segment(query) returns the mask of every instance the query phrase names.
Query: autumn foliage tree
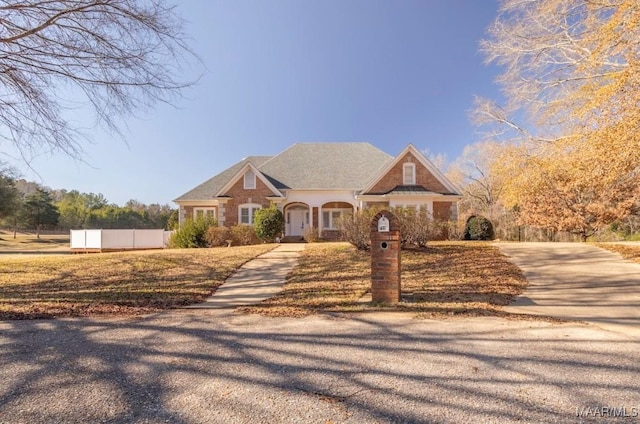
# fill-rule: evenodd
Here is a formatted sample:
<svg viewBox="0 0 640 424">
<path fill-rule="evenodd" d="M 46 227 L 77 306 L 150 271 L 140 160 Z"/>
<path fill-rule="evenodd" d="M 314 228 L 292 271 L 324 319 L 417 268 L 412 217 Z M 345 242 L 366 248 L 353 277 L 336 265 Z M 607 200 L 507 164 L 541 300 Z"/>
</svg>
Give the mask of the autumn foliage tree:
<svg viewBox="0 0 640 424">
<path fill-rule="evenodd" d="M 511 179 L 505 191 L 504 198 L 508 204 L 518 205 L 521 219 L 528 224 L 555 232 L 564 231 L 578 235 L 584 240 L 612 222 L 617 221 L 636 211 L 638 199 L 638 158 L 632 146 L 627 146 L 631 154 L 617 155 L 615 159 L 602 160 L 610 154 L 611 144 L 620 147 L 620 141 L 610 139 L 604 134 L 596 140 L 582 143 L 564 143 L 560 141 L 546 147 L 542 153 L 528 154 L 522 151 L 522 147 L 507 148 L 494 164 L 495 172 L 504 175 L 510 175 Z"/>
<path fill-rule="evenodd" d="M 509 205 L 518 207 L 524 223 L 556 231 L 568 231 L 580 235 L 584 239 L 610 223 L 634 213 L 640 203 L 640 153 L 638 132 L 640 124 L 640 4 L 635 0 L 540 0 L 536 1 L 502 0 L 498 17 L 489 29 L 489 38 L 481 43 L 488 60 L 502 66 L 503 71 L 498 80 L 508 101 L 504 106 L 481 98 L 474 114 L 476 121 L 493 129 L 489 137 L 516 142 L 496 157 L 492 171 L 505 182 L 504 198 Z M 524 117 L 524 121 L 516 123 L 515 117 Z"/>
</svg>

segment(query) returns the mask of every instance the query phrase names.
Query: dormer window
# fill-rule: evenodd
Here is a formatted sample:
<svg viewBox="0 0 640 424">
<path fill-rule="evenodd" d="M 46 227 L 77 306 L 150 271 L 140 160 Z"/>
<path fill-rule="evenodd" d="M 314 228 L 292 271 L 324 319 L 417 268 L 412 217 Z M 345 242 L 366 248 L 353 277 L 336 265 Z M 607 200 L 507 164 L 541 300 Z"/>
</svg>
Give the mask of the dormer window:
<svg viewBox="0 0 640 424">
<path fill-rule="evenodd" d="M 413 163 L 404 163 L 403 166 L 403 184 L 406 185 L 416 185 L 415 164 Z"/>
<path fill-rule="evenodd" d="M 251 170 L 248 170 L 244 175 L 244 189 L 255 189 L 256 187 L 256 177 L 255 173 Z"/>
</svg>

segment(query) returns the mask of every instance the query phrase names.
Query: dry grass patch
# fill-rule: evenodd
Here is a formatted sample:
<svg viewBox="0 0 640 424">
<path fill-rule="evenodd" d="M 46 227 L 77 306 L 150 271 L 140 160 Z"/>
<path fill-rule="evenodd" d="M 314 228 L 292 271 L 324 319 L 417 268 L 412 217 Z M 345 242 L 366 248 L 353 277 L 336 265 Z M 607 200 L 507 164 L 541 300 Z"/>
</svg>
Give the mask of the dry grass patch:
<svg viewBox="0 0 640 424">
<path fill-rule="evenodd" d="M 613 252 L 618 253 L 624 258 L 632 261 L 640 264 L 640 245 L 636 244 L 626 244 L 604 243 L 595 243 L 596 246 Z"/>
<path fill-rule="evenodd" d="M 456 314 L 473 315 L 505 315 L 501 307 L 509 304 L 513 298 L 522 292 L 528 283 L 519 268 L 507 260 L 497 247 L 481 242 L 436 242 L 424 251 L 408 251 L 403 253 L 402 289 L 409 294 L 403 307 L 422 312 L 428 315 Z"/>
<path fill-rule="evenodd" d="M 16 238 L 13 238 L 13 232 L 5 231 L 0 231 L 0 251 L 18 251 L 25 250 L 34 251 L 58 249 L 69 249 L 70 238 L 69 234 L 62 234 L 48 235 L 42 234 L 39 240 L 34 233 L 17 233 Z"/>
<path fill-rule="evenodd" d="M 242 247 L 203 249 L 160 250 L 61 256 L 45 256 L 18 258 L 0 258 L 0 319 L 23 319 L 110 314 L 141 314 L 204 301 L 235 270 L 252 258 L 273 249 L 276 245 L 259 245 Z"/>
<path fill-rule="evenodd" d="M 364 295 L 369 288 L 370 270 L 370 256 L 355 249 L 347 243 L 313 243 L 307 245 L 299 259 L 299 263 L 288 278 L 281 293 L 257 305 L 240 308 L 241 311 L 272 316 L 303 316 L 311 314 L 319 310 L 350 308 L 357 304 L 358 299 Z"/>
<path fill-rule="evenodd" d="M 473 315 L 507 315 L 500 309 L 525 288 L 526 281 L 520 270 L 506 259 L 497 248 L 486 243 L 468 242 L 438 242 L 421 251 L 402 251 L 402 278 L 403 302 L 395 306 L 375 305 L 359 300 L 370 290 L 370 254 L 357 251 L 346 243 L 310 244 L 302 253 L 299 264 L 292 273 L 280 294 L 258 305 L 242 308 L 244 312 L 258 313 L 271 316 L 303 316 L 319 311 L 362 311 L 375 309 L 414 311 L 430 316 L 458 314 Z"/>
</svg>

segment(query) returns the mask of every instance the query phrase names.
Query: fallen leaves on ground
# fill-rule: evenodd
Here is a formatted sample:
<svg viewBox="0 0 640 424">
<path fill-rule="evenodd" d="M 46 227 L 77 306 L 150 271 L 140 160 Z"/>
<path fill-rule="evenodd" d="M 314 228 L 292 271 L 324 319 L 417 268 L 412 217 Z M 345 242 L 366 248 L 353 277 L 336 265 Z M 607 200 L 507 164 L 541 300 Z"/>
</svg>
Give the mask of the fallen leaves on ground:
<svg viewBox="0 0 640 424">
<path fill-rule="evenodd" d="M 526 281 L 521 271 L 494 247 L 487 243 L 469 242 L 433 242 L 428 248 L 420 250 L 407 250 L 402 252 L 402 282 L 403 302 L 396 305 L 374 305 L 361 299 L 370 289 L 370 253 L 358 251 L 346 243 L 331 243 L 309 244 L 301 255 L 299 264 L 289 277 L 281 293 L 257 305 L 240 308 L 243 312 L 263 314 L 269 316 L 304 316 L 321 311 L 352 312 L 378 310 L 401 310 L 418 312 L 423 316 L 454 315 L 508 315 L 500 309 L 525 289 Z"/>
<path fill-rule="evenodd" d="M 255 246 L 204 249 L 177 249 L 55 256 L 44 255 L 19 258 L 2 258 L 0 265 L 0 319 L 24 319 L 113 314 L 136 315 L 204 301 L 232 273 L 249 260 L 260 254 L 273 249 L 276 245 L 257 245 Z"/>
<path fill-rule="evenodd" d="M 613 252 L 618 253 L 624 258 L 632 261 L 640 264 L 640 244 L 627 244 L 605 243 L 596 243 L 596 246 Z"/>
</svg>

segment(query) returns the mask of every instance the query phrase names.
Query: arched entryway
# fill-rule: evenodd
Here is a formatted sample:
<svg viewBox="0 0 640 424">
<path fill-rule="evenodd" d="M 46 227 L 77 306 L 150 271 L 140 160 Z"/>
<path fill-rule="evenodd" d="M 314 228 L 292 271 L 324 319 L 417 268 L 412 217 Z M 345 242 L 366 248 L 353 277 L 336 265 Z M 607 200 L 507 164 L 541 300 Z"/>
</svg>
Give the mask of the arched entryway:
<svg viewBox="0 0 640 424">
<path fill-rule="evenodd" d="M 285 223 L 285 236 L 303 236 L 306 228 L 310 226 L 310 209 L 308 205 L 304 203 L 299 202 L 286 205 L 284 209 Z"/>
</svg>

